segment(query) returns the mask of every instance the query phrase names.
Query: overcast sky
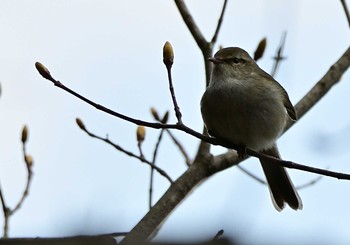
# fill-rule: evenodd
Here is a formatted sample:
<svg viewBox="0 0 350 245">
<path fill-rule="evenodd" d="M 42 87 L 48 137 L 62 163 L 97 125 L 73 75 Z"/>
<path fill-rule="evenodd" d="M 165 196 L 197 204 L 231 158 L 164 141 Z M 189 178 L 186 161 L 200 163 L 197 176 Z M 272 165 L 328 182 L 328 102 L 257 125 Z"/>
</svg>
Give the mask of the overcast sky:
<svg viewBox="0 0 350 245">
<path fill-rule="evenodd" d="M 7 202 L 12 208 L 21 196 L 25 183 L 26 173 L 21 153 L 20 133 L 23 125 L 27 124 L 29 128 L 28 152 L 34 157 L 34 177 L 29 196 L 22 207 L 10 220 L 10 237 L 49 237 L 129 231 L 148 211 L 149 167 L 128 157 L 102 142 L 87 136 L 75 125 L 75 118 L 80 116 L 88 129 L 101 136 L 109 135 L 110 140 L 137 154 L 136 126 L 98 111 L 52 85 L 37 73 L 33 64 L 38 60 L 48 67 L 54 77 L 78 92 L 99 103 L 132 117 L 153 121 L 149 110 L 153 105 L 161 114 L 173 108 L 169 94 L 166 73 L 162 60 L 162 47 L 166 40 L 171 42 L 175 52 L 175 63 L 173 69 L 174 86 L 185 124 L 198 131 L 203 128 L 198 104 L 205 88 L 203 60 L 200 52 L 180 16 L 173 1 L 156 0 L 150 1 L 95 1 L 89 0 L 57 1 L 25 1 L 1 0 L 0 5 L 0 81 L 2 89 L 0 100 L 0 150 L 0 183 Z M 274 209 L 266 186 L 260 184 L 236 168 L 232 168 L 212 177 L 192 192 L 178 207 L 164 224 L 158 235 L 159 239 L 195 240 L 210 239 L 222 228 L 228 237 L 238 237 L 248 244 L 255 242 L 293 244 L 299 243 L 348 244 L 350 240 L 349 226 L 350 182 L 325 177 L 315 185 L 299 191 L 304 204 L 304 210 L 296 212 L 287 208 L 281 214 Z M 267 37 L 267 47 L 265 55 L 259 64 L 267 73 L 271 71 L 274 55 L 283 32 L 288 31 L 284 53 L 287 58 L 281 65 L 276 78 L 287 90 L 292 102 L 296 103 L 325 73 L 349 46 L 350 32 L 340 1 L 312 0 L 307 1 L 247 0 L 229 2 L 217 45 L 242 47 L 252 54 L 261 38 Z M 312 166 L 350 173 L 350 152 L 349 73 L 316 106 L 279 140 L 280 152 L 285 159 Z M 221 8 L 221 1 L 188 0 L 187 4 L 205 37 L 211 39 Z M 181 155 L 166 134 L 161 145 L 157 163 L 175 179 L 186 169 Z M 181 132 L 174 132 L 192 158 L 195 154 L 199 141 Z M 146 157 L 150 159 L 159 131 L 148 129 L 143 148 Z M 290 175 L 297 187 L 314 179 L 317 175 L 291 170 Z M 156 173 L 155 199 L 159 198 L 170 184 Z M 251 159 L 241 164 L 258 176 L 263 176 L 257 160 Z M 226 152 L 224 148 L 214 147 L 212 153 Z M 175 123 L 175 117 L 171 112 L 170 121 Z"/>
</svg>

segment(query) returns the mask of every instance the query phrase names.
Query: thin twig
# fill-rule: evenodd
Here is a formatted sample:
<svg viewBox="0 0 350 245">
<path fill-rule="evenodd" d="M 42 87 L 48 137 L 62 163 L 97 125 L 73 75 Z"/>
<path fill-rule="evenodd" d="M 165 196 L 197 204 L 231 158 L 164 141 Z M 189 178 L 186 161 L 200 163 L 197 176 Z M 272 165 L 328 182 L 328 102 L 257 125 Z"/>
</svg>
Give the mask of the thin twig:
<svg viewBox="0 0 350 245">
<path fill-rule="evenodd" d="M 347 19 L 349 25 L 350 27 L 350 16 L 348 8 L 345 0 L 341 0 L 342 5 Z"/>
<path fill-rule="evenodd" d="M 0 187 L 0 197 L 2 205 L 3 212 L 4 216 L 4 220 L 3 233 L 3 238 L 7 238 L 8 229 L 8 225 L 10 213 L 10 209 L 6 206 L 5 200 L 3 195 L 2 192 L 1 185 Z"/>
<path fill-rule="evenodd" d="M 267 184 L 266 181 L 265 181 L 257 176 L 253 174 L 241 166 L 240 165 L 236 165 L 236 167 L 249 176 L 254 179 L 258 182 L 265 185 Z"/>
<path fill-rule="evenodd" d="M 312 180 L 304 184 L 300 185 L 295 188 L 298 190 L 303 189 L 305 188 L 313 185 L 320 181 L 323 177 L 322 175 L 320 176 L 319 176 Z"/>
<path fill-rule="evenodd" d="M 224 234 L 224 230 L 222 229 L 220 230 L 219 230 L 213 239 L 213 241 L 215 241 L 219 240 L 220 237 Z"/>
<path fill-rule="evenodd" d="M 240 165 L 236 165 L 236 167 L 249 176 L 254 179 L 258 182 L 264 185 L 267 185 L 267 182 L 255 175 L 250 172 L 241 166 Z M 320 181 L 323 177 L 322 175 L 321 175 L 310 181 L 304 184 L 300 185 L 295 188 L 298 190 L 303 189 L 305 188 L 313 185 Z"/>
<path fill-rule="evenodd" d="M 203 50 L 207 48 L 208 47 L 208 43 L 199 29 L 199 28 L 191 15 L 186 5 L 183 0 L 176 0 L 174 1 L 184 21 L 200 49 Z"/>
<path fill-rule="evenodd" d="M 141 156 L 137 156 L 137 155 L 131 152 L 124 149 L 120 146 L 110 141 L 108 137 L 104 138 L 94 134 L 89 131 L 85 128 L 84 127 L 83 131 L 87 133 L 90 137 L 98 139 L 107 143 L 116 149 L 131 157 L 135 158 L 155 169 L 156 171 L 167 179 L 168 179 L 170 183 L 173 183 L 173 181 L 167 173 L 163 170 Z"/>
<path fill-rule="evenodd" d="M 223 20 L 224 15 L 226 8 L 227 2 L 229 1 L 225 0 L 224 1 L 224 3 L 222 9 L 221 14 L 219 18 L 217 26 L 211 41 L 211 44 L 215 44 L 216 43 L 219 32 L 220 31 Z"/>
<path fill-rule="evenodd" d="M 285 45 L 286 35 L 288 33 L 284 32 L 283 31 L 282 36 L 280 42 L 280 44 L 276 52 L 276 54 L 274 58 L 273 56 L 274 62 L 274 64 L 271 72 L 271 76 L 273 77 L 275 76 L 279 65 L 282 60 L 286 58 L 283 55 L 283 50 Z"/>
<path fill-rule="evenodd" d="M 186 165 L 189 167 L 192 162 L 182 144 L 180 143 L 169 129 L 165 129 L 174 143 L 178 148 L 184 157 L 185 159 Z M 168 110 L 165 114 L 161 120 L 159 116 L 159 115 L 155 108 L 151 108 L 151 112 L 155 120 L 164 124 L 166 124 L 168 119 Z"/>
<path fill-rule="evenodd" d="M 144 155 L 142 149 L 142 143 L 140 140 L 137 144 L 139 150 L 140 158 L 144 158 Z"/>
<path fill-rule="evenodd" d="M 31 182 L 33 174 L 32 169 L 32 158 L 27 155 L 26 148 L 26 141 L 25 139 L 22 143 L 22 148 L 23 158 L 26 165 L 27 171 L 27 177 L 26 186 L 20 199 L 14 208 L 12 209 L 7 206 L 0 186 L 0 197 L 3 211 L 4 215 L 3 237 L 6 238 L 8 237 L 9 224 L 9 220 L 12 215 L 21 208 L 21 207 L 24 202 L 24 201 L 28 196 Z"/>
<path fill-rule="evenodd" d="M 154 169 L 152 166 L 150 174 L 150 179 L 149 196 L 149 209 L 153 208 L 152 207 L 153 200 L 153 189 L 154 173 Z M 162 129 L 160 132 L 157 142 L 155 146 L 153 154 L 152 162 L 155 166 L 156 162 L 156 159 L 158 151 L 163 134 L 165 129 Z"/>
<path fill-rule="evenodd" d="M 173 85 L 172 78 L 171 67 L 167 66 L 167 71 L 169 84 L 169 88 L 171 95 L 172 100 L 173 102 L 175 113 L 177 119 L 179 124 L 182 124 L 182 115 L 180 111 L 180 109 L 177 102 Z"/>
<path fill-rule="evenodd" d="M 186 165 L 189 166 L 191 165 L 192 161 L 188 155 L 186 151 L 182 145 L 175 137 L 172 132 L 168 129 L 166 129 L 167 132 L 173 141 L 174 143 L 178 148 L 184 157 L 185 159 Z"/>
</svg>

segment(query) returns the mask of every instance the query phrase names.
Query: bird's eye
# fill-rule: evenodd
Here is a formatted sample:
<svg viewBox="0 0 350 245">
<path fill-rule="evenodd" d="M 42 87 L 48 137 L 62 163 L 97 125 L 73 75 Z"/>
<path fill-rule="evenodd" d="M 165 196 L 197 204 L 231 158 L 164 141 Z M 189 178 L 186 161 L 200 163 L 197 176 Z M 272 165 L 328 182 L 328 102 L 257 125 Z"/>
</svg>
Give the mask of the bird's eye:
<svg viewBox="0 0 350 245">
<path fill-rule="evenodd" d="M 233 57 L 232 62 L 236 64 L 240 63 L 240 59 L 238 58 L 234 58 Z"/>
</svg>

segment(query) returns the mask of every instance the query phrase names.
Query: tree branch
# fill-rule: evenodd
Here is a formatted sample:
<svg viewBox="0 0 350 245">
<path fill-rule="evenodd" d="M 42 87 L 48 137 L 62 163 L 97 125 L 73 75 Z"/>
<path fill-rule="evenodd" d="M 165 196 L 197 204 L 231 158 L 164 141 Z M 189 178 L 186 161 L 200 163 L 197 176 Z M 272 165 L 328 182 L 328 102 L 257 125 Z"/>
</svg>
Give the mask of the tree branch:
<svg viewBox="0 0 350 245">
<path fill-rule="evenodd" d="M 10 217 L 17 211 L 18 211 L 27 197 L 29 193 L 29 190 L 33 174 L 32 170 L 33 162 L 33 158 L 29 155 L 27 154 L 26 147 L 26 143 L 28 136 L 28 131 L 27 126 L 24 126 L 22 130 L 22 138 L 21 136 L 22 144 L 22 148 L 23 158 L 26 165 L 27 171 L 27 177 L 26 186 L 20 199 L 16 205 L 13 209 L 7 206 L 0 186 L 0 198 L 2 206 L 4 217 L 3 237 L 6 238 L 8 237 L 9 221 Z"/>
<path fill-rule="evenodd" d="M 280 44 L 278 48 L 274 57 L 273 56 L 274 62 L 274 64 L 271 72 L 271 76 L 274 77 L 275 77 L 278 67 L 280 63 L 285 57 L 283 55 L 283 51 L 285 44 L 286 36 L 286 32 L 283 32 L 282 35 L 280 42 Z"/>
<path fill-rule="evenodd" d="M 345 14 L 349 25 L 350 27 L 350 16 L 348 8 L 345 0 L 341 0 L 341 3 L 343 7 Z"/>
<path fill-rule="evenodd" d="M 94 134 L 86 129 L 87 128 L 83 125 L 81 120 L 80 119 L 76 119 L 77 123 L 81 130 L 82 130 L 91 137 L 94 138 L 98 139 L 105 142 L 113 147 L 118 150 L 129 156 L 137 159 L 153 168 L 160 174 L 164 177 L 169 180 L 170 183 L 173 183 L 173 181 L 169 175 L 163 170 L 149 161 L 145 159 L 141 154 L 141 156 L 137 156 L 137 155 L 131 152 L 124 149 L 120 146 L 110 141 L 108 137 L 104 138 Z"/>
<path fill-rule="evenodd" d="M 200 30 L 189 11 L 186 5 L 183 0 L 176 0 L 174 1 L 186 25 L 191 33 L 196 42 L 198 46 L 201 50 L 207 49 L 208 43 L 204 37 Z"/>
<path fill-rule="evenodd" d="M 324 95 L 337 83 L 339 82 L 342 76 L 349 67 L 350 63 L 350 46 L 344 53 L 330 68 L 326 73 L 313 87 L 295 106 L 296 113 L 299 119 L 303 117 Z M 289 122 L 286 128 L 287 131 L 295 122 Z"/>
<path fill-rule="evenodd" d="M 229 1 L 225 0 L 224 1 L 224 3 L 222 9 L 221 14 L 219 18 L 217 26 L 211 41 L 211 44 L 215 44 L 216 43 L 219 32 L 220 31 L 223 20 L 224 15 L 226 8 L 227 2 Z"/>
</svg>

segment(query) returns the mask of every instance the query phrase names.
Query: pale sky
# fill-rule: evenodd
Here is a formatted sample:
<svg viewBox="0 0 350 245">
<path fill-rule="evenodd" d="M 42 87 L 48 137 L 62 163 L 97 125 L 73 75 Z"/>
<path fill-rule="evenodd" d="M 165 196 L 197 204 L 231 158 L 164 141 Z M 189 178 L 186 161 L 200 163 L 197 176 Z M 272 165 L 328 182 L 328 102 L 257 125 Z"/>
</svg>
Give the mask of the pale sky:
<svg viewBox="0 0 350 245">
<path fill-rule="evenodd" d="M 108 135 L 111 140 L 128 150 L 138 153 L 135 132 L 136 126 L 98 111 L 52 85 L 37 73 L 33 64 L 38 60 L 46 65 L 56 79 L 89 98 L 112 109 L 136 118 L 153 121 L 148 109 L 154 105 L 161 114 L 173 108 L 169 94 L 166 73 L 162 60 L 162 48 L 166 40 L 170 41 L 175 51 L 175 63 L 173 69 L 174 86 L 185 124 L 198 131 L 203 128 L 198 104 L 205 87 L 203 62 L 200 52 L 180 16 L 173 1 L 156 0 L 148 1 L 75 0 L 71 1 L 25 1 L 3 0 L 0 4 L 0 81 L 2 89 L 0 100 L 0 132 L 2 136 L 0 142 L 0 183 L 7 202 L 12 208 L 21 196 L 25 184 L 26 174 L 21 151 L 20 132 L 25 123 L 29 128 L 28 152 L 34 157 L 34 176 L 29 196 L 21 208 L 10 220 L 10 237 L 49 237 L 129 231 L 148 211 L 149 167 L 86 135 L 75 125 L 75 118 L 80 116 L 88 129 L 101 136 Z M 239 237 L 244 243 L 303 244 L 309 243 L 328 244 L 348 244 L 350 240 L 349 226 L 350 182 L 325 177 L 315 185 L 299 191 L 305 208 L 297 212 L 287 209 L 280 213 L 275 210 L 271 202 L 268 189 L 234 167 L 212 177 L 198 187 L 181 203 L 164 224 L 158 235 L 157 239 L 193 240 L 210 239 L 222 228 L 228 237 Z M 260 39 L 267 37 L 266 54 L 258 64 L 269 73 L 271 69 L 274 55 L 282 33 L 287 30 L 287 39 L 284 53 L 287 58 L 281 65 L 276 78 L 287 90 L 292 102 L 296 103 L 349 47 L 350 31 L 340 1 L 305 1 L 247 0 L 229 2 L 217 45 L 242 47 L 252 55 Z M 279 140 L 279 148 L 284 159 L 312 166 L 350 173 L 349 151 L 350 137 L 350 116 L 348 112 L 350 84 L 347 72 L 329 94 Z M 211 38 L 221 9 L 222 1 L 187 0 L 187 4 L 199 26 L 207 38 Z M 161 145 L 157 163 L 175 179 L 185 170 L 185 164 L 177 149 L 166 134 Z M 198 141 L 182 132 L 174 132 L 192 158 L 195 154 Z M 143 148 L 146 157 L 151 158 L 159 130 L 148 129 Z M 314 179 L 317 175 L 291 170 L 290 175 L 297 187 Z M 168 181 L 156 174 L 155 198 L 159 198 L 168 187 Z M 258 176 L 263 176 L 257 160 L 251 159 L 241 164 Z M 213 154 L 224 152 L 224 148 L 214 147 Z M 171 113 L 170 122 L 175 122 L 175 115 Z"/>
</svg>

